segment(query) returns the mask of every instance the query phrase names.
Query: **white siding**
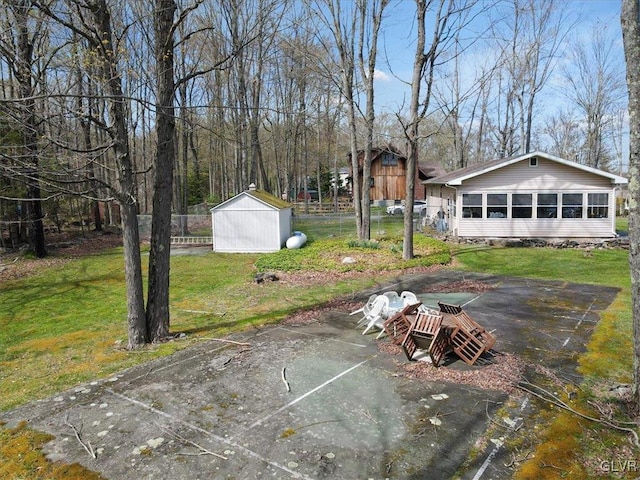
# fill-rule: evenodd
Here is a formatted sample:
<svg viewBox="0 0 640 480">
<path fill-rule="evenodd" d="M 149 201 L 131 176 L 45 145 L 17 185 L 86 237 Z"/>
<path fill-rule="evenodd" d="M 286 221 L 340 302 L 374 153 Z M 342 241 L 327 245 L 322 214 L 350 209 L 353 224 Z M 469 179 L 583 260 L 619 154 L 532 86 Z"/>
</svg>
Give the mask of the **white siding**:
<svg viewBox="0 0 640 480">
<path fill-rule="evenodd" d="M 608 238 L 614 236 L 610 219 L 499 219 L 491 218 L 479 219 L 459 218 L 458 236 L 465 237 L 514 238 Z"/>
<path fill-rule="evenodd" d="M 461 237 L 522 238 L 532 237 L 549 238 L 605 238 L 615 236 L 615 192 L 610 179 L 551 161 L 539 157 L 538 166 L 532 168 L 527 160 L 466 180 L 457 190 L 457 217 L 450 223 L 453 233 Z M 609 218 L 583 218 L 577 219 L 547 218 L 543 219 L 533 218 L 486 218 L 486 208 L 483 213 L 483 218 L 462 218 L 462 193 L 482 193 L 486 207 L 486 193 L 532 193 L 534 216 L 536 193 L 609 193 Z M 587 210 L 586 197 L 582 209 Z M 557 209 L 561 210 L 561 198 Z"/>
<path fill-rule="evenodd" d="M 224 203 L 220 207 L 212 209 L 213 247 L 214 251 L 219 252 L 248 253 L 262 253 L 278 251 L 285 243 L 291 231 L 291 209 L 279 209 L 264 203 L 249 195 L 240 195 Z"/>
<path fill-rule="evenodd" d="M 291 236 L 292 232 L 291 217 L 291 209 L 284 209 L 279 211 L 279 248 L 282 248 L 286 243 L 287 239 Z"/>
<path fill-rule="evenodd" d="M 445 186 L 435 185 L 427 185 L 426 192 L 427 211 L 426 216 L 429 222 L 433 222 L 437 217 L 438 212 L 441 210 L 445 213 L 445 218 L 447 225 L 451 228 L 455 208 L 454 205 L 456 198 L 454 189 Z"/>
<path fill-rule="evenodd" d="M 608 190 L 612 188 L 611 181 L 607 178 L 538 157 L 538 167 L 530 167 L 527 160 L 522 161 L 467 180 L 463 183 L 465 191 L 479 189 L 486 191 L 506 190 L 513 191 L 567 191 Z"/>
</svg>

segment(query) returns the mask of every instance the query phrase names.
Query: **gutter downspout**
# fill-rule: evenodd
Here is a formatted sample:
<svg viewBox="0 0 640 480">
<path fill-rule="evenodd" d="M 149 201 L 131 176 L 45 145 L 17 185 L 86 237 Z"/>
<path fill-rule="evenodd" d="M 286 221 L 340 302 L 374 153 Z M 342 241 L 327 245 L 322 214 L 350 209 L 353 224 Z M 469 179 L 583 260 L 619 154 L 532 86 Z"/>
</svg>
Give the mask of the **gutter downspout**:
<svg viewBox="0 0 640 480">
<path fill-rule="evenodd" d="M 616 229 L 616 219 L 618 214 L 617 203 L 617 190 L 619 190 L 620 189 L 614 185 L 613 190 L 613 198 L 614 202 L 613 209 L 614 214 L 612 217 L 612 228 L 613 236 L 614 238 L 618 238 L 619 236 Z"/>
</svg>

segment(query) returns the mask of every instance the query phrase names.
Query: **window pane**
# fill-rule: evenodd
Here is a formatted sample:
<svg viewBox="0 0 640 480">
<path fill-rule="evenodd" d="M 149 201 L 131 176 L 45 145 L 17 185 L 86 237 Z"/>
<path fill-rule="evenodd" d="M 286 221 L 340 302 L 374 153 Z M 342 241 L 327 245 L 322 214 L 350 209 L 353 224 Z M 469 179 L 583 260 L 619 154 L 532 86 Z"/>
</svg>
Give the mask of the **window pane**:
<svg viewBox="0 0 640 480">
<path fill-rule="evenodd" d="M 512 202 L 513 206 L 531 206 L 532 204 L 532 195 L 530 194 L 513 194 L 512 197 Z"/>
<path fill-rule="evenodd" d="M 398 160 L 397 162 L 397 157 L 393 154 L 388 152 L 384 152 L 382 158 L 382 165 L 385 166 L 397 166 Z"/>
<path fill-rule="evenodd" d="M 588 193 L 588 199 L 587 218 L 608 218 L 608 201 L 609 197 L 607 193 Z"/>
<path fill-rule="evenodd" d="M 463 218 L 482 218 L 482 207 L 463 207 Z"/>
<path fill-rule="evenodd" d="M 562 218 L 582 218 L 583 214 L 583 196 L 580 192 L 579 194 L 574 193 L 570 194 L 562 194 Z"/>
<path fill-rule="evenodd" d="M 487 205 L 494 206 L 506 206 L 507 204 L 507 195 L 505 194 L 487 194 Z"/>
<path fill-rule="evenodd" d="M 528 207 L 513 207 L 512 210 L 512 218 L 532 218 L 532 207 L 530 206 Z"/>
<path fill-rule="evenodd" d="M 463 194 L 463 206 L 482 206 L 482 194 Z"/>
<path fill-rule="evenodd" d="M 587 212 L 587 217 L 590 218 L 608 218 L 608 207 L 588 207 Z"/>
<path fill-rule="evenodd" d="M 574 193 L 572 194 L 563 194 L 562 197 L 563 201 L 563 205 L 569 206 L 570 205 L 579 205 L 581 206 L 583 202 L 583 195 L 579 193 L 578 194 Z"/>
<path fill-rule="evenodd" d="M 601 206 L 608 206 L 608 193 L 589 193 L 588 196 L 588 202 L 589 206 L 596 206 L 594 205 Z"/>
<path fill-rule="evenodd" d="M 553 193 L 553 194 L 548 193 L 546 194 L 538 194 L 537 197 L 538 204 L 537 213 L 537 218 L 557 218 L 557 194 Z"/>
<path fill-rule="evenodd" d="M 551 206 L 557 206 L 557 194 L 553 193 L 553 194 L 546 193 L 548 194 L 538 194 L 537 199 L 538 197 L 538 205 Z"/>
</svg>

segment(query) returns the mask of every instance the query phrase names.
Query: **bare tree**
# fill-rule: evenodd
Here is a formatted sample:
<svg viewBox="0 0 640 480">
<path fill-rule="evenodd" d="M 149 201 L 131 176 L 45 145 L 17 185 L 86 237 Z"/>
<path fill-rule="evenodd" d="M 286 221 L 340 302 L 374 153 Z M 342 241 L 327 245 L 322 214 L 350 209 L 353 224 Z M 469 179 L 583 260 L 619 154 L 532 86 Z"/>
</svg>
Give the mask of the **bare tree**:
<svg viewBox="0 0 640 480">
<path fill-rule="evenodd" d="M 389 2 L 385 0 L 348 2 L 344 3 L 339 0 L 322 0 L 315 11 L 332 34 L 333 45 L 324 45 L 328 51 L 335 49 L 340 76 L 338 86 L 346 108 L 350 135 L 350 150 L 352 177 L 352 191 L 355 210 L 357 234 L 360 239 L 370 239 L 370 187 L 369 182 L 371 166 L 371 155 L 373 144 L 373 134 L 375 127 L 374 92 L 374 79 L 379 35 L 382 24 L 384 11 Z M 358 118 L 364 118 L 364 147 L 361 156 L 358 147 Z M 357 91 L 358 84 L 362 86 L 365 98 L 364 112 L 360 107 Z M 328 10 L 328 15 L 323 14 L 325 4 Z"/>
<path fill-rule="evenodd" d="M 322 23 L 331 33 L 333 44 L 322 42 L 330 58 L 334 58 L 332 52 L 336 51 L 336 68 L 340 71 L 339 79 L 336 83 L 346 109 L 346 116 L 350 139 L 349 146 L 352 177 L 352 194 L 354 206 L 357 233 L 359 238 L 363 238 L 363 214 L 362 203 L 364 183 L 360 173 L 358 157 L 357 114 L 356 65 L 356 36 L 358 16 L 354 5 L 350 2 L 344 4 L 339 0 L 322 0 L 311 6 L 312 12 L 319 17 Z M 325 4 L 329 13 L 325 15 Z"/>
<path fill-rule="evenodd" d="M 615 121 L 624 93 L 624 87 L 621 74 L 622 66 L 614 52 L 615 40 L 607 40 L 600 29 L 594 28 L 590 43 L 576 42 L 572 51 L 571 64 L 563 70 L 568 87 L 565 93 L 577 110 L 581 123 L 584 124 L 583 144 L 578 159 L 583 164 L 596 168 L 606 168 L 613 155 L 611 142 L 615 129 Z"/>
<path fill-rule="evenodd" d="M 13 25 L 5 25 L 10 29 L 0 42 L 0 51 L 18 84 L 17 94 L 13 102 L 17 109 L 13 115 L 20 129 L 21 138 L 20 153 L 13 158 L 19 161 L 15 168 L 20 172 L 20 176 L 26 185 L 26 193 L 24 197 L 26 209 L 24 217 L 27 223 L 30 246 L 36 257 L 41 258 L 47 256 L 43 223 L 43 214 L 41 194 L 40 175 L 39 137 L 41 132 L 37 115 L 38 109 L 36 103 L 36 82 L 43 80 L 37 77 L 35 51 L 43 34 L 43 22 L 29 0 L 12 0 L 7 2 L 6 13 L 11 16 Z"/>
<path fill-rule="evenodd" d="M 626 74 L 629 103 L 630 146 L 629 169 L 630 180 L 629 185 L 629 223 L 630 247 L 629 260 L 631 276 L 632 307 L 634 352 L 633 357 L 633 397 L 636 408 L 640 403 L 640 6 L 637 0 L 622 0 L 621 19 L 626 65 Z"/>
<path fill-rule="evenodd" d="M 158 341 L 167 337 L 169 332 L 169 282 L 172 192 L 176 152 L 175 143 L 175 126 L 174 111 L 175 93 L 174 70 L 174 17 L 177 7 L 173 0 L 157 0 L 155 4 L 154 21 L 157 92 L 156 121 L 157 141 L 153 195 L 152 229 L 151 233 L 148 280 L 148 294 L 146 314 L 147 338 L 151 341 Z"/>
<path fill-rule="evenodd" d="M 132 350 L 147 343 L 147 334 L 144 303 L 139 234 L 137 216 L 137 188 L 134 175 L 134 170 L 129 143 L 129 130 L 127 122 L 127 112 L 128 100 L 124 93 L 122 76 L 118 60 L 119 46 L 114 35 L 111 12 L 106 0 L 93 0 L 89 2 L 78 2 L 70 1 L 66 11 L 52 11 L 46 3 L 34 2 L 38 8 L 56 22 L 86 41 L 96 72 L 95 80 L 100 84 L 108 108 L 107 121 L 93 115 L 90 120 L 102 129 L 108 140 L 108 148 L 112 151 L 115 158 L 117 177 L 117 185 L 107 185 L 119 204 L 122 218 L 125 276 L 127 292 L 128 347 Z"/>
<path fill-rule="evenodd" d="M 415 0 L 416 10 L 417 33 L 411 84 L 411 96 L 409 104 L 409 118 L 403 125 L 408 147 L 408 154 L 406 174 L 406 195 L 404 219 L 403 259 L 413 259 L 413 208 L 415 192 L 415 180 L 418 157 L 420 136 L 420 125 L 429 111 L 434 86 L 435 72 L 441 61 L 443 52 L 455 45 L 458 32 L 470 21 L 469 15 L 476 2 L 459 2 L 455 0 L 440 0 L 436 2 L 429 0 Z M 430 40 L 427 44 L 427 20 L 433 18 Z"/>
</svg>

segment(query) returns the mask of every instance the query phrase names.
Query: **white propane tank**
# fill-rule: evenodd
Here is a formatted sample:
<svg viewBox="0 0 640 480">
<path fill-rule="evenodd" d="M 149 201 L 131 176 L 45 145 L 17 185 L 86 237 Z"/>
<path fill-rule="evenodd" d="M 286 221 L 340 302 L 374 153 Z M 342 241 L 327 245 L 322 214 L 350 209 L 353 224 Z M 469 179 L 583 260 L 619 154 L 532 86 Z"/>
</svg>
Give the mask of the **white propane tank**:
<svg viewBox="0 0 640 480">
<path fill-rule="evenodd" d="M 287 239 L 286 244 L 287 249 L 297 249 L 302 247 L 306 243 L 307 239 L 306 235 L 299 231 L 294 231 L 294 235 Z"/>
</svg>

